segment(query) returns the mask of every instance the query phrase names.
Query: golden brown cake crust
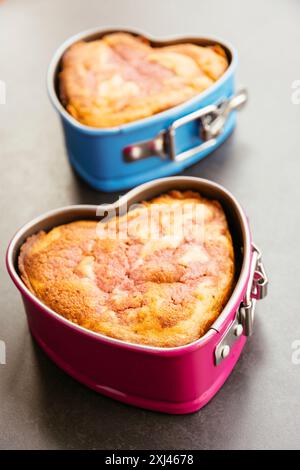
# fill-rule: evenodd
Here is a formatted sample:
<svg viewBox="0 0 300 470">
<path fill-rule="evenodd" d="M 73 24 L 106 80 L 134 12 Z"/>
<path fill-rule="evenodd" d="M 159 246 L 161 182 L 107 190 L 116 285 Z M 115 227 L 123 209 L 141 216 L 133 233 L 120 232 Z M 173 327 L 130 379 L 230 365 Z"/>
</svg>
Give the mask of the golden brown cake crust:
<svg viewBox="0 0 300 470">
<path fill-rule="evenodd" d="M 234 255 L 232 241 L 223 210 L 218 202 L 203 198 L 197 193 L 189 191 L 171 191 L 133 209 L 126 215 L 103 222 L 82 220 L 59 226 L 47 233 L 41 232 L 28 238 L 21 248 L 19 258 L 19 268 L 22 279 L 31 292 L 52 309 L 73 322 L 93 331 L 129 342 L 160 347 L 174 347 L 190 343 L 202 336 L 220 314 L 232 291 L 234 279 Z"/>
<path fill-rule="evenodd" d="M 82 123 L 89 126 L 103 128 L 116 126 L 150 116 L 179 104 L 193 97 L 213 84 L 224 72 L 229 65 L 224 50 L 218 45 L 205 47 L 192 44 L 183 44 L 152 48 L 148 40 L 122 32 L 106 35 L 100 39 L 89 42 L 81 41 L 74 44 L 65 52 L 62 62 L 62 70 L 59 76 L 61 101 L 72 116 Z"/>
</svg>

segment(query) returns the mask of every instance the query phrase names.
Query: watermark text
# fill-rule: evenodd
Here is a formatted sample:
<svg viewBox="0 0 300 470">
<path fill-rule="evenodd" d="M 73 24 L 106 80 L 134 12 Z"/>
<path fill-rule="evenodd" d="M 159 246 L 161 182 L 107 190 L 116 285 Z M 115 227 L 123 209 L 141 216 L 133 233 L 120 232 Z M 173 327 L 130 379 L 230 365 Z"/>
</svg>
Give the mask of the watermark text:
<svg viewBox="0 0 300 470">
<path fill-rule="evenodd" d="M 4 341 L 0 340 L 0 365 L 5 365 L 6 363 L 6 345 Z"/>
</svg>

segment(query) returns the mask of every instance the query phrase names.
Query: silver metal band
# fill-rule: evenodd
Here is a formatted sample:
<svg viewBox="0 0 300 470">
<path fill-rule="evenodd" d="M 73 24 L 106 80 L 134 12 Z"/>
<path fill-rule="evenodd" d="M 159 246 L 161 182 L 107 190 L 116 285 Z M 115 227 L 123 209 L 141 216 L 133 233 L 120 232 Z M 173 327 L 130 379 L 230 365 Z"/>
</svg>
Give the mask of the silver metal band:
<svg viewBox="0 0 300 470">
<path fill-rule="evenodd" d="M 185 160 L 195 155 L 212 146 L 216 143 L 216 138 L 221 135 L 224 129 L 227 119 L 231 112 L 239 109 L 246 103 L 248 96 L 246 89 L 242 89 L 230 98 L 222 100 L 220 103 L 207 106 L 174 121 L 166 130 L 161 132 L 151 140 L 140 142 L 127 146 L 123 150 L 123 157 L 126 162 L 135 162 L 149 157 L 156 156 L 162 159 L 170 159 L 177 162 Z M 193 121 L 199 121 L 199 135 L 202 142 L 198 145 L 178 154 L 176 152 L 176 132 L 178 128 Z"/>
<path fill-rule="evenodd" d="M 229 326 L 215 350 L 215 362 L 217 366 L 230 354 L 231 348 L 234 343 L 241 335 L 248 336 L 252 335 L 253 331 L 256 301 L 262 299 L 267 295 L 268 287 L 268 279 L 262 260 L 261 253 L 257 246 L 253 244 L 253 252 L 248 283 L 244 299 L 240 305 L 233 322 Z"/>
</svg>

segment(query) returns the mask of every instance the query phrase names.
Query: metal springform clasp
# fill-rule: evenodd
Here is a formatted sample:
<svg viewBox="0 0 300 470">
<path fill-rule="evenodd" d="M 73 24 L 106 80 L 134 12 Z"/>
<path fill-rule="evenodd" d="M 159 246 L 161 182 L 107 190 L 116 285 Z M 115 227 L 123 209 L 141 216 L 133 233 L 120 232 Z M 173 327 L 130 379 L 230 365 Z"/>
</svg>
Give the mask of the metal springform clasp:
<svg viewBox="0 0 300 470">
<path fill-rule="evenodd" d="M 256 301 L 262 299 L 267 295 L 268 279 L 262 261 L 261 253 L 257 246 L 253 244 L 253 251 L 251 263 L 251 267 L 248 284 L 244 300 L 241 304 L 239 311 L 241 324 L 243 325 L 244 335 L 249 336 L 253 334 L 254 317 Z"/>
<path fill-rule="evenodd" d="M 251 249 L 253 249 L 248 283 L 245 295 L 236 314 L 235 318 L 226 331 L 221 340 L 216 347 L 215 352 L 215 359 L 216 365 L 219 365 L 225 358 L 229 356 L 232 347 L 234 343 L 241 335 L 248 336 L 252 335 L 253 331 L 255 309 L 257 300 L 263 299 L 267 295 L 268 285 L 268 280 L 266 272 L 263 265 L 261 253 L 257 246 L 253 244 Z"/>
<path fill-rule="evenodd" d="M 231 112 L 240 109 L 246 102 L 248 98 L 247 92 L 244 88 L 229 98 L 223 99 L 220 103 L 209 105 L 176 120 L 165 130 L 160 132 L 157 136 L 150 140 L 140 142 L 126 146 L 123 150 L 123 155 L 126 162 L 134 162 L 148 157 L 157 156 L 163 159 L 169 158 L 174 161 L 178 162 L 183 161 L 191 157 L 216 144 L 216 139 L 221 135 L 224 130 L 227 119 Z M 199 135 L 201 139 L 201 143 L 187 150 L 177 154 L 176 147 L 176 133 L 179 128 L 193 121 L 199 121 Z"/>
</svg>

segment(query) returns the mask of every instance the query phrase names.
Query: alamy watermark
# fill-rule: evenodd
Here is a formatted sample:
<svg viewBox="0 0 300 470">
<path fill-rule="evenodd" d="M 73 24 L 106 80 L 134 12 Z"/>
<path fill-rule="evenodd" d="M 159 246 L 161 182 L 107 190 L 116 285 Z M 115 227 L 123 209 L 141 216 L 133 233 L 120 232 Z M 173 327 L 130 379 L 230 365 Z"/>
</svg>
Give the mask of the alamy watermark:
<svg viewBox="0 0 300 470">
<path fill-rule="evenodd" d="M 6 345 L 4 341 L 2 340 L 0 340 L 0 365 L 5 365 L 6 363 Z"/>
<path fill-rule="evenodd" d="M 2 104 L 6 104 L 6 83 L 2 80 L 0 80 L 0 105 Z"/>
<path fill-rule="evenodd" d="M 297 365 L 299 365 L 300 363 L 300 339 L 297 339 L 293 341 L 291 345 L 292 350 L 293 350 L 291 358 L 292 364 Z"/>
<path fill-rule="evenodd" d="M 98 223 L 97 230 L 97 236 L 100 238 L 106 238 L 122 240 L 129 238 L 133 239 L 140 238 L 151 240 L 168 240 L 171 242 L 180 239 L 195 240 L 199 243 L 204 240 L 205 221 L 207 214 L 207 208 L 202 204 L 188 202 L 184 203 L 174 203 L 170 204 L 161 202 L 163 203 L 153 203 L 149 205 L 143 204 L 132 204 L 129 208 L 126 203 L 119 206 L 111 205 L 100 205 L 97 209 L 97 215 L 102 220 Z"/>
<path fill-rule="evenodd" d="M 299 80 L 294 80 L 291 85 L 292 90 L 291 99 L 292 104 L 300 105 L 300 80 L 298 79 Z"/>
</svg>

